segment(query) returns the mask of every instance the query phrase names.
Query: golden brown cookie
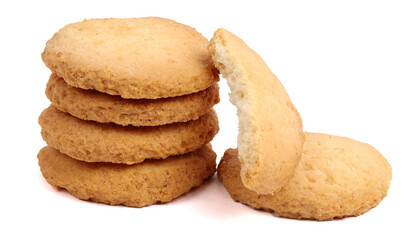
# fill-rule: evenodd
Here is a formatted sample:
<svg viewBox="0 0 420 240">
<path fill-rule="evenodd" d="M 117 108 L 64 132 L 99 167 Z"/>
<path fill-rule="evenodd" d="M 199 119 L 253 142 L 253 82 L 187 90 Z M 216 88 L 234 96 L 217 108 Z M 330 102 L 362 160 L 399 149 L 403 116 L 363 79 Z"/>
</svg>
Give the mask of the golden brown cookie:
<svg viewBox="0 0 420 240">
<path fill-rule="evenodd" d="M 377 205 L 387 194 L 392 174 L 392 170 L 386 159 L 375 149 L 371 146 L 351 139 L 324 134 L 306 133 L 306 140 L 304 145 L 302 157 L 290 181 L 279 191 L 272 195 L 262 195 L 243 187 L 240 176 L 240 164 L 236 149 L 230 149 L 226 151 L 218 167 L 218 176 L 233 199 L 257 209 L 261 209 L 274 212 L 277 216 L 290 218 L 303 219 L 330 220 L 334 218 L 341 218 L 349 216 L 357 216 L 366 212 Z"/>
<path fill-rule="evenodd" d="M 47 84 L 46 95 L 58 109 L 84 120 L 91 120 L 104 123 L 112 122 L 124 126 L 130 125 L 137 126 L 152 126 L 163 125 L 178 122 L 184 122 L 197 119 L 209 111 L 211 107 L 219 102 L 219 88 L 216 82 L 205 90 L 192 94 L 177 97 L 152 100 L 150 99 L 124 99 L 118 96 L 114 96 L 106 94 L 93 90 L 86 90 L 70 86 L 60 77 L 55 74 L 52 74 Z"/>
<path fill-rule="evenodd" d="M 212 151 L 210 147 L 206 146 L 194 152 L 185 155 L 175 156 L 162 160 L 147 160 L 142 163 L 132 165 L 105 163 L 89 163 L 76 160 L 60 152 L 52 147 L 49 146 L 42 148 L 38 155 L 39 163 L 42 173 L 44 177 L 52 186 L 65 189 L 79 199 L 86 200 L 114 205 L 120 204 L 133 207 L 141 207 L 161 202 L 168 202 L 176 198 L 185 193 L 189 192 L 191 188 L 201 185 L 203 181 L 213 175 L 215 171 L 215 164 L 216 154 Z"/>
<path fill-rule="evenodd" d="M 75 87 L 86 89 L 93 89 L 113 95 L 119 95 L 124 98 L 141 99 L 139 98 L 153 99 L 185 95 L 201 91 L 205 89 L 218 80 L 218 76 L 207 50 L 208 40 L 194 29 L 190 27 L 168 19 L 153 17 L 145 18 L 111 19 L 92 19 L 67 25 L 58 31 L 47 43 L 42 58 L 46 65 L 69 84 Z"/>
<path fill-rule="evenodd" d="M 149 158 L 166 158 L 169 156 L 187 153 L 198 149 L 204 145 L 210 142 L 218 131 L 218 122 L 216 113 L 212 110 L 208 113 L 195 120 L 183 123 L 176 123 L 167 125 L 152 127 L 137 127 L 129 126 L 125 127 L 109 123 L 107 124 L 82 120 L 60 111 L 52 105 L 40 113 L 39 122 L 42 128 L 41 134 L 46 142 L 61 152 L 79 160 L 90 162 L 106 162 L 132 164 L 141 162 Z"/>
<path fill-rule="evenodd" d="M 209 46 L 209 51 L 216 66 L 226 79 L 231 90 L 230 100 L 236 107 L 239 120 L 239 134 L 237 140 L 239 159 L 241 163 L 241 178 L 246 187 L 261 194 L 271 194 L 280 189 L 286 184 L 292 175 L 297 165 L 301 155 L 304 139 L 301 117 L 289 97 L 285 89 L 260 56 L 251 49 L 238 37 L 224 29 L 219 29 L 214 34 Z"/>
</svg>

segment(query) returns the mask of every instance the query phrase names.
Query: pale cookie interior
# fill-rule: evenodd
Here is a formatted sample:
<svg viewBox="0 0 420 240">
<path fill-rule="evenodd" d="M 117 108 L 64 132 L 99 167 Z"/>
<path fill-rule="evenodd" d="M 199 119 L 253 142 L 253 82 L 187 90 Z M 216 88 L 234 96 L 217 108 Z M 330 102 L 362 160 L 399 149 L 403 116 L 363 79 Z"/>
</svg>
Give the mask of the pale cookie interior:
<svg viewBox="0 0 420 240">
<path fill-rule="evenodd" d="M 257 151 L 255 137 L 251 137 L 257 135 L 257 127 L 254 122 L 251 121 L 252 117 L 251 111 L 249 105 L 252 100 L 249 98 L 249 94 L 244 86 L 246 84 L 241 80 L 243 79 L 240 73 L 229 56 L 226 48 L 222 45 L 216 44 L 214 46 L 215 52 L 214 57 L 219 70 L 227 80 L 228 85 L 231 91 L 229 94 L 229 100 L 237 109 L 237 115 L 239 119 L 239 131 L 237 139 L 238 145 L 238 151 L 241 152 L 242 167 L 247 168 L 252 165 L 257 163 Z"/>
<path fill-rule="evenodd" d="M 272 194 L 284 186 L 293 173 L 299 161 L 302 150 L 304 139 L 302 128 L 302 121 L 299 114 L 281 83 L 261 58 L 240 39 L 231 33 L 223 29 L 218 29 L 209 44 L 209 51 L 216 66 L 226 79 L 231 91 L 230 100 L 236 107 L 239 120 L 239 132 L 237 140 L 239 157 L 241 164 L 241 175 L 244 185 L 248 188 L 261 194 Z"/>
</svg>

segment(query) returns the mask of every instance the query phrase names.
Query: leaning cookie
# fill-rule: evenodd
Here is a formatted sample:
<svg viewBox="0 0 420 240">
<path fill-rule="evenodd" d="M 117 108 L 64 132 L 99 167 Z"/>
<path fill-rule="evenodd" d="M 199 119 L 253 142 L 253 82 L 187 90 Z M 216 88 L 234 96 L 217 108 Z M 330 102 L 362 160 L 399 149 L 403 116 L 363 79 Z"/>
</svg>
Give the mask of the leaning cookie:
<svg viewBox="0 0 420 240">
<path fill-rule="evenodd" d="M 168 202 L 190 191 L 191 188 L 201 185 L 203 181 L 213 175 L 215 171 L 216 160 L 216 154 L 212 151 L 210 147 L 206 146 L 194 152 L 180 156 L 175 156 L 162 160 L 148 160 L 142 163 L 133 165 L 102 163 L 90 163 L 79 161 L 61 153 L 52 147 L 49 146 L 42 148 L 38 155 L 39 163 L 43 175 L 50 185 L 60 188 L 63 188 L 79 199 L 86 200 L 114 205 L 124 205 L 134 207 L 141 207 L 161 202 Z"/>
<path fill-rule="evenodd" d="M 148 158 L 157 159 L 166 158 L 173 155 L 177 155 L 187 153 L 198 149 L 211 141 L 219 129 L 217 115 L 213 109 L 208 113 L 195 120 L 183 123 L 176 123 L 167 125 L 151 127 L 137 127 L 129 126 L 125 127 L 109 123 L 108 124 L 82 120 L 60 111 L 52 105 L 40 113 L 39 122 L 42 128 L 41 134 L 47 144 L 52 146 L 61 152 L 79 160 L 90 162 L 106 162 L 132 164 L 141 162 Z"/>
<path fill-rule="evenodd" d="M 303 219 L 330 220 L 336 218 L 361 215 L 377 205 L 387 194 L 392 174 L 392 170 L 386 159 L 375 149 L 369 145 L 351 139 L 323 134 L 306 133 L 306 139 L 303 149 L 302 157 L 290 181 L 279 191 L 272 195 L 260 195 L 244 187 L 240 177 L 240 164 L 236 149 L 230 149 L 226 151 L 218 167 L 218 176 L 233 199 L 257 209 L 261 209 L 274 212 L 277 216 L 290 218 Z"/>
<path fill-rule="evenodd" d="M 103 19 L 92 19 L 67 25 L 58 31 L 47 43 L 42 58 L 46 66 L 72 86 L 85 89 L 93 89 L 113 95 L 119 95 L 124 98 L 141 99 L 153 99 L 178 96 L 190 94 L 204 90 L 219 79 L 207 50 L 208 40 L 194 29 L 190 27 L 168 19 L 153 17 L 135 18 L 119 19 L 115 18 Z"/>
<path fill-rule="evenodd" d="M 255 52 L 242 40 L 225 29 L 218 29 L 209 43 L 209 51 L 216 66 L 226 79 L 231 91 L 230 100 L 236 107 L 239 120 L 239 131 L 237 139 L 239 158 L 241 165 L 241 178 L 246 187 L 261 194 L 271 194 L 282 188 L 288 181 L 292 175 L 298 163 L 301 156 L 304 137 L 301 118 L 297 110 L 291 101 L 285 89 L 279 80 L 259 55 Z"/>
<path fill-rule="evenodd" d="M 120 97 L 106 94 L 92 90 L 86 90 L 70 86 L 60 77 L 55 74 L 52 74 L 47 84 L 46 95 L 57 108 L 62 111 L 67 112 L 76 117 L 86 120 L 91 120 L 103 123 L 107 123 L 112 122 L 124 126 L 130 125 L 137 126 L 155 126 L 168 124 L 176 122 L 184 122 L 197 119 L 209 111 L 213 106 L 219 102 L 219 88 L 216 82 L 210 86 L 211 87 L 197 93 L 177 97 L 157 99 L 124 99 Z"/>
</svg>

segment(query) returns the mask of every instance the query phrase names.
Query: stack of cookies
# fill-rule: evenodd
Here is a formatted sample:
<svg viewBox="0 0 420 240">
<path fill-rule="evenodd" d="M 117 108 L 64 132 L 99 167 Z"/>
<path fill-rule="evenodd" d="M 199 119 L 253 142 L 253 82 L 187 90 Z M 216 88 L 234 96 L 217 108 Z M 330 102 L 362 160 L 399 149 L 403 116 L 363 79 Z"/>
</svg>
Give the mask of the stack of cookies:
<svg viewBox="0 0 420 240">
<path fill-rule="evenodd" d="M 38 155 L 40 167 L 44 177 L 53 186 L 65 189 L 78 198 L 115 205 L 119 204 L 140 207 L 159 202 L 167 202 L 189 191 L 214 174 L 216 156 L 209 143 L 218 131 L 217 115 L 211 107 L 219 102 L 218 75 L 207 50 L 208 40 L 192 28 L 167 19 L 157 18 L 135 18 L 131 19 L 94 19 L 68 25 L 61 29 L 47 42 L 42 58 L 52 73 L 47 85 L 46 94 L 52 103 L 39 117 L 43 138 L 48 145 L 42 149 Z"/>
</svg>

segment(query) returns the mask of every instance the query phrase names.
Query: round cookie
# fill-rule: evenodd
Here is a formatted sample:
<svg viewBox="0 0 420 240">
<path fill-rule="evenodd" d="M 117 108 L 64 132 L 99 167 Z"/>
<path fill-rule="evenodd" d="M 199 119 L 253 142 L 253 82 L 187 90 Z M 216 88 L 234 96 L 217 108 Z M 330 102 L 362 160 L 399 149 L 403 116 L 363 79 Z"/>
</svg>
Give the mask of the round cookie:
<svg viewBox="0 0 420 240">
<path fill-rule="evenodd" d="M 304 140 L 304 134 L 302 128 L 302 120 L 297 110 L 291 101 L 284 87 L 262 58 L 250 48 L 238 37 L 224 29 L 218 29 L 209 43 L 209 51 L 216 66 L 226 79 L 231 91 L 230 100 L 236 107 L 239 120 L 239 131 L 237 142 L 239 157 L 241 164 L 241 175 L 242 181 L 246 187 L 261 194 L 272 194 L 282 188 L 288 181 L 292 175 L 300 159 Z"/>
<path fill-rule="evenodd" d="M 112 122 L 124 126 L 130 125 L 137 126 L 152 126 L 163 125 L 178 122 L 184 122 L 197 119 L 209 111 L 211 107 L 219 102 L 219 88 L 216 82 L 205 90 L 192 94 L 170 98 L 165 98 L 153 100 L 149 99 L 124 99 L 118 96 L 114 96 L 91 90 L 86 90 L 70 86 L 60 77 L 55 74 L 52 74 L 47 84 L 46 95 L 57 108 L 62 111 L 67 112 L 78 118 L 86 120 L 91 120 L 104 123 Z"/>
<path fill-rule="evenodd" d="M 79 199 L 86 200 L 114 205 L 124 205 L 134 207 L 141 207 L 161 202 L 168 202 L 176 198 L 185 193 L 189 192 L 191 188 L 201 185 L 203 181 L 213 175 L 215 171 L 216 160 L 216 154 L 212 151 L 210 147 L 206 146 L 194 152 L 180 156 L 175 156 L 162 160 L 148 160 L 139 164 L 131 165 L 104 163 L 89 163 L 76 160 L 60 152 L 52 147 L 48 146 L 40 150 L 38 156 L 40 169 L 44 177 L 52 186 L 65 189 Z"/>
<path fill-rule="evenodd" d="M 328 220 L 350 216 L 357 216 L 366 212 L 377 205 L 387 194 L 392 176 L 392 170 L 386 159 L 375 149 L 371 146 L 351 139 L 324 134 L 306 133 L 306 140 L 304 145 L 302 157 L 290 181 L 279 191 L 272 195 L 261 195 L 244 187 L 240 177 L 240 164 L 236 149 L 230 149 L 226 151 L 218 167 L 218 176 L 231 196 L 233 200 L 246 204 L 256 209 L 261 209 L 274 212 L 277 216 L 290 218 L 305 219 Z"/>
<path fill-rule="evenodd" d="M 60 111 L 52 105 L 40 113 L 39 122 L 42 128 L 41 134 L 47 144 L 52 146 L 61 152 L 79 160 L 90 162 L 106 162 L 130 164 L 138 163 L 150 158 L 155 159 L 167 158 L 169 156 L 187 153 L 195 150 L 210 142 L 218 131 L 218 122 L 216 113 L 212 110 L 208 113 L 195 120 L 183 123 L 176 123 L 167 125 L 151 127 L 137 127 L 129 126 L 125 127 L 109 123 L 108 124 L 82 120 Z"/>
<path fill-rule="evenodd" d="M 139 98 L 153 99 L 185 95 L 201 91 L 205 89 L 218 80 L 218 75 L 207 50 L 208 40 L 194 29 L 190 27 L 168 19 L 153 17 L 146 18 L 108 19 L 92 19 L 67 25 L 58 31 L 47 43 L 42 58 L 47 67 L 65 80 L 71 86 L 86 89 L 93 89 L 113 95 L 119 95 L 124 98 L 141 99 Z"/>
</svg>

